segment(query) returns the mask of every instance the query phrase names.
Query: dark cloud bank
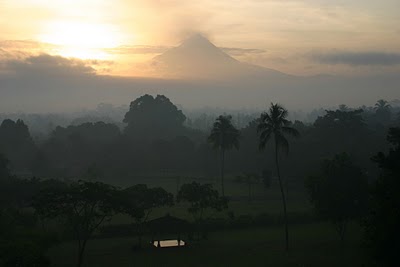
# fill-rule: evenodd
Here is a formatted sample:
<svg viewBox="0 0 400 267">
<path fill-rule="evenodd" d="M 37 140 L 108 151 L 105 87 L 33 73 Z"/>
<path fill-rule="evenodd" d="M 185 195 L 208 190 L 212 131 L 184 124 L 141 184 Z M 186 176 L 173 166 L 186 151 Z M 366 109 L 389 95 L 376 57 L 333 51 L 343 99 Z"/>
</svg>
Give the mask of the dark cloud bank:
<svg viewBox="0 0 400 267">
<path fill-rule="evenodd" d="M 400 53 L 376 52 L 333 52 L 335 53 L 318 54 L 314 54 L 310 57 L 314 60 L 320 63 L 327 64 L 343 64 L 355 66 L 370 66 L 375 65 L 390 66 L 400 64 Z"/>
<path fill-rule="evenodd" d="M 160 54 L 167 51 L 167 50 L 171 48 L 170 46 L 153 46 L 139 45 L 137 46 L 122 46 L 114 48 L 108 49 L 106 51 L 111 53 L 118 54 Z M 233 56 L 240 56 L 250 54 L 261 54 L 266 52 L 265 50 L 261 49 L 244 48 L 226 47 L 220 47 L 220 49 L 229 54 Z"/>
<path fill-rule="evenodd" d="M 97 63 L 63 58 L 59 56 L 41 55 L 19 60 L 9 60 L 0 62 L 0 112 L 14 112 L 18 111 L 35 112 L 71 111 L 86 108 L 94 108 L 98 103 L 127 104 L 137 97 L 146 93 L 153 94 L 165 94 L 175 103 L 179 104 L 188 109 L 193 108 L 200 108 L 206 106 L 228 108 L 265 108 L 270 101 L 279 102 L 292 109 L 297 108 L 305 109 L 335 105 L 343 103 L 354 106 L 373 103 L 380 98 L 392 99 L 398 97 L 398 86 L 400 78 L 394 75 L 370 77 L 349 78 L 328 76 L 300 77 L 285 75 L 266 74 L 255 76 L 230 77 L 223 80 L 178 80 L 139 78 L 128 78 L 97 75 L 94 70 L 89 64 Z"/>
</svg>

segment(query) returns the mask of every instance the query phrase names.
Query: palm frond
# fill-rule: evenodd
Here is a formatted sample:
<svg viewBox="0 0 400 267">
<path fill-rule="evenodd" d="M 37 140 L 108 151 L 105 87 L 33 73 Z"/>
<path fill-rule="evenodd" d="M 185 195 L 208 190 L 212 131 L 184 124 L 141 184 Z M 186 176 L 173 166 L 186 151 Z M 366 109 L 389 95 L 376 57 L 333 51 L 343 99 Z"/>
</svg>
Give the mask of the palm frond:
<svg viewBox="0 0 400 267">
<path fill-rule="evenodd" d="M 229 116 L 225 116 L 221 115 L 216 120 L 213 125 L 211 132 L 208 138 L 208 142 L 212 144 L 215 149 L 219 148 L 222 149 L 229 149 L 233 147 L 238 148 L 239 146 L 239 139 L 240 133 L 233 125 L 231 121 L 233 117 Z"/>
<path fill-rule="evenodd" d="M 264 150 L 266 145 L 267 141 L 266 139 L 260 139 L 259 146 L 259 150 Z"/>
<path fill-rule="evenodd" d="M 268 142 L 273 135 L 276 143 L 282 151 L 283 149 L 287 154 L 289 149 L 289 144 L 285 136 L 287 134 L 295 137 L 299 136 L 299 132 L 295 128 L 290 127 L 291 123 L 287 118 L 288 112 L 284 107 L 278 104 L 271 103 L 268 112 L 261 113 L 260 121 L 257 127 L 257 131 L 260 135 L 259 149 L 263 150 Z"/>
<path fill-rule="evenodd" d="M 268 130 L 266 130 L 262 132 L 260 136 L 260 140 L 259 149 L 262 150 L 265 148 L 266 144 L 270 139 L 273 131 L 270 129 Z"/>
<path fill-rule="evenodd" d="M 300 133 L 294 128 L 286 126 L 285 126 L 281 128 L 283 133 L 296 137 L 299 137 L 300 135 Z"/>
</svg>

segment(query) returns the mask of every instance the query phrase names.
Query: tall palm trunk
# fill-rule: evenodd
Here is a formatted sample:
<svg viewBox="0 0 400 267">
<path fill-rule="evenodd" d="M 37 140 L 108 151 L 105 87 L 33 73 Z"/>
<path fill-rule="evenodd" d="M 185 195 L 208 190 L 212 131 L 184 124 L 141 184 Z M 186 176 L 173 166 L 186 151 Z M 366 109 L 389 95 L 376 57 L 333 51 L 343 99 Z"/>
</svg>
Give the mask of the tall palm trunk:
<svg viewBox="0 0 400 267">
<path fill-rule="evenodd" d="M 83 263 L 83 257 L 87 242 L 87 238 L 85 241 L 84 239 L 82 243 L 83 244 L 79 243 L 78 254 L 78 258 L 77 267 L 81 267 Z"/>
<path fill-rule="evenodd" d="M 252 201 L 251 192 L 251 182 L 249 182 L 248 185 L 248 197 L 250 203 Z"/>
<path fill-rule="evenodd" d="M 288 223 L 287 212 L 286 200 L 282 182 L 281 178 L 280 173 L 278 158 L 278 144 L 276 140 L 275 143 L 275 157 L 277 172 L 280 189 L 282 198 L 283 208 L 284 214 L 285 234 L 285 245 L 286 253 L 288 253 L 289 249 Z"/>
<path fill-rule="evenodd" d="M 223 198 L 225 196 L 224 189 L 224 164 L 225 154 L 225 150 L 223 149 L 221 149 L 221 186 L 222 194 Z"/>
</svg>

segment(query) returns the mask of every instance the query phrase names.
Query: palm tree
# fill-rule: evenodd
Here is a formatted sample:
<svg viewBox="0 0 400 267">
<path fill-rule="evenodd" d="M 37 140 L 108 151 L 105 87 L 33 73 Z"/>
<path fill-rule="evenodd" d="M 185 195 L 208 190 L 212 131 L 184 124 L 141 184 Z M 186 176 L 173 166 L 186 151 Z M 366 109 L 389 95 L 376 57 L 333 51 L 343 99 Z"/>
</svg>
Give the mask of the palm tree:
<svg viewBox="0 0 400 267">
<path fill-rule="evenodd" d="M 382 110 L 386 110 L 390 109 L 391 106 L 390 105 L 386 100 L 381 99 L 377 101 L 375 105 L 375 110 L 378 111 Z"/>
<path fill-rule="evenodd" d="M 283 149 L 287 154 L 288 152 L 289 144 L 287 139 L 286 139 L 285 135 L 290 135 L 295 137 L 299 136 L 299 132 L 295 129 L 289 126 L 290 125 L 290 121 L 286 119 L 288 114 L 288 111 L 280 105 L 271 103 L 271 105 L 268 112 L 262 113 L 258 123 L 257 131 L 260 135 L 260 141 L 259 146 L 260 150 L 264 150 L 266 145 L 272 136 L 274 138 L 275 146 L 275 159 L 277 172 L 279 183 L 282 199 L 284 216 L 286 244 L 286 252 L 288 252 L 289 248 L 288 226 L 287 211 L 286 200 L 281 178 L 278 159 L 278 153 L 279 149 Z"/>
<path fill-rule="evenodd" d="M 221 155 L 221 182 L 222 196 L 225 197 L 224 182 L 224 171 L 225 151 L 233 148 L 234 146 L 237 150 L 239 147 L 239 131 L 233 126 L 232 121 L 232 116 L 226 116 L 220 115 L 216 120 L 213 125 L 208 141 L 212 144 L 215 149 L 220 149 Z"/>
<path fill-rule="evenodd" d="M 390 121 L 391 117 L 391 107 L 389 103 L 385 100 L 382 99 L 378 100 L 374 107 L 377 117 L 380 122 L 381 123 L 386 124 Z"/>
<path fill-rule="evenodd" d="M 248 187 L 248 201 L 251 202 L 252 200 L 252 189 L 251 191 L 252 185 L 259 183 L 261 179 L 260 176 L 254 173 L 246 173 L 241 176 L 237 176 L 236 178 L 236 182 L 246 184 Z"/>
</svg>

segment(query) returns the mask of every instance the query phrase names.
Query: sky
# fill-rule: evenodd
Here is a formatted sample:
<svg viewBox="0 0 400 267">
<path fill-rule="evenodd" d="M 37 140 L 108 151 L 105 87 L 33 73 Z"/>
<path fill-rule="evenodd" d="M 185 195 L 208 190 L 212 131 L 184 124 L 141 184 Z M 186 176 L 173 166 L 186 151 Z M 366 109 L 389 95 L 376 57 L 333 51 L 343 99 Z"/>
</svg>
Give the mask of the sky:
<svg viewBox="0 0 400 267">
<path fill-rule="evenodd" d="M 82 64 L 99 74 L 143 77 L 143 64 L 170 48 L 178 45 L 183 40 L 194 33 L 201 33 L 233 57 L 244 62 L 274 69 L 290 74 L 302 76 L 324 74 L 345 75 L 349 76 L 400 73 L 400 0 L 383 0 L 379 1 L 365 0 L 303 0 L 282 1 L 274 0 L 206 0 L 198 1 L 176 0 L 45 0 L 0 0 L 0 73 L 12 72 L 15 61 L 46 54 L 70 59 L 78 65 Z"/>
<path fill-rule="evenodd" d="M 0 112 L 70 112 L 95 107 L 100 103 L 126 105 L 143 94 L 164 94 L 174 103 L 186 109 L 212 107 L 235 109 L 264 109 L 272 102 L 278 102 L 291 109 L 327 108 L 345 104 L 351 107 L 372 106 L 379 99 L 399 99 L 400 65 L 400 0 L 371 1 L 367 0 L 289 0 L 204 0 L 200 1 L 170 0 L 0 0 Z"/>
</svg>

